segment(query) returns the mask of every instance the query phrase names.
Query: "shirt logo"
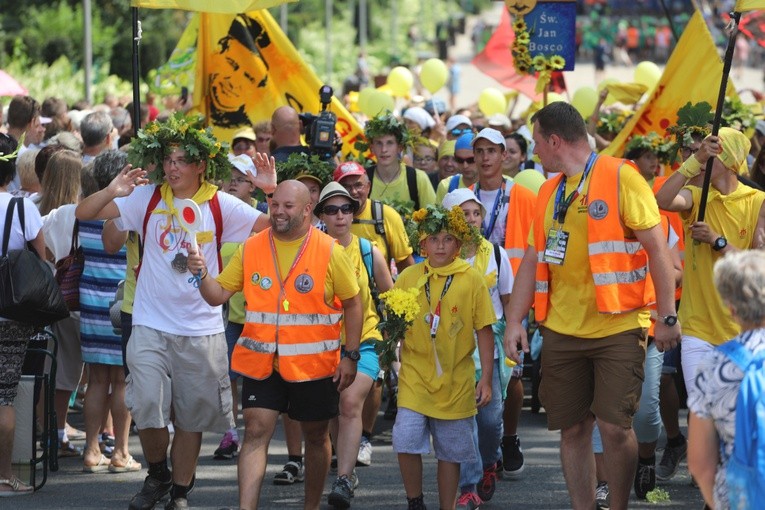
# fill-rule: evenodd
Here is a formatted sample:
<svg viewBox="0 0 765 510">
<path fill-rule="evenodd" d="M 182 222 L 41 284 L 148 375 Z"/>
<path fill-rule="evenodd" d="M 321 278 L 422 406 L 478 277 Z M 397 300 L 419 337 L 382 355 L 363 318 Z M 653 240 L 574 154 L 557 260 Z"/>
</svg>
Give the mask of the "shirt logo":
<svg viewBox="0 0 765 510">
<path fill-rule="evenodd" d="M 311 276 L 305 273 L 297 276 L 296 280 L 294 285 L 296 290 L 300 293 L 306 294 L 312 290 L 314 286 L 314 282 Z"/>
<path fill-rule="evenodd" d="M 269 290 L 272 286 L 272 280 L 268 277 L 263 277 L 260 282 L 260 287 L 264 290 Z"/>
<path fill-rule="evenodd" d="M 588 212 L 591 217 L 596 220 L 600 220 L 606 217 L 608 213 L 608 206 L 605 201 L 601 200 L 595 200 L 589 205 Z"/>
<path fill-rule="evenodd" d="M 251 279 L 251 283 L 254 285 L 258 285 L 261 279 L 261 275 L 257 272 L 256 272 L 252 274 Z"/>
</svg>

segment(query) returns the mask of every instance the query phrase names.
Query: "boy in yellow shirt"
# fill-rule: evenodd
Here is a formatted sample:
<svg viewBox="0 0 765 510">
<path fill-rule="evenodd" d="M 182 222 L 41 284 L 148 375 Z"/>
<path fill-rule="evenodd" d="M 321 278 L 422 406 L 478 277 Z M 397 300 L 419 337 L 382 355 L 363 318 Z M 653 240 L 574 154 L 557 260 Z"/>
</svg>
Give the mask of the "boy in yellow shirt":
<svg viewBox="0 0 765 510">
<path fill-rule="evenodd" d="M 480 241 L 480 233 L 466 223 L 462 210 L 458 206 L 450 212 L 435 204 L 413 214 L 417 222 L 422 252 L 427 254 L 426 260 L 404 270 L 396 281 L 395 288 L 404 289 L 419 288 L 418 302 L 421 312 L 408 329 L 401 348 L 401 368 L 399 376 L 398 412 L 393 431 L 393 446 L 398 458 L 410 510 L 424 509 L 422 486 L 422 454 L 429 454 L 431 434 L 438 465 L 439 504 L 441 508 L 454 508 L 461 462 L 474 460 L 478 454 L 473 443 L 464 439 L 472 435 L 473 415 L 491 400 L 491 386 L 493 371 L 493 335 L 491 325 L 496 319 L 484 277 L 458 256 L 462 245 Z M 471 358 L 475 347 L 474 332 L 476 333 L 483 372 L 479 382 L 475 385 L 475 366 Z"/>
</svg>

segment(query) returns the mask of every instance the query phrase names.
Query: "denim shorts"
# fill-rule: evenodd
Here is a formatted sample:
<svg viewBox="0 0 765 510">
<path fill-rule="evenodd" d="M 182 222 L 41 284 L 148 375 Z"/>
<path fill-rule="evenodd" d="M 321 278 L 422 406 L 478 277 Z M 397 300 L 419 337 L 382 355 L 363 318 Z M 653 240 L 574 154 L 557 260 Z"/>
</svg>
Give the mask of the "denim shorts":
<svg viewBox="0 0 765 510">
<path fill-rule="evenodd" d="M 375 348 L 377 341 L 373 339 L 371 340 L 367 340 L 362 342 L 359 349 L 361 357 L 357 364 L 357 374 L 364 374 L 374 381 L 378 378 L 379 370 L 380 372 L 379 358 Z M 343 345 L 342 352 L 342 357 L 345 357 L 345 348 Z"/>
</svg>

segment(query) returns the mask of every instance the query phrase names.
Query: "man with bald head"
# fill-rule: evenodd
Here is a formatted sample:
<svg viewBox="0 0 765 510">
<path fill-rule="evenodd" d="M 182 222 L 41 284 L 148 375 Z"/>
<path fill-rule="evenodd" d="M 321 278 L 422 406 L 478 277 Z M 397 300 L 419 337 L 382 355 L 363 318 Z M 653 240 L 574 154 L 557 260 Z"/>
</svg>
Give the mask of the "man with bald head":
<svg viewBox="0 0 765 510">
<path fill-rule="evenodd" d="M 272 136 L 271 141 L 274 148 L 272 154 L 277 162 L 286 162 L 291 153 L 301 153 L 310 154 L 308 147 L 301 144 L 300 136 L 302 129 L 302 124 L 296 110 L 289 106 L 281 106 L 273 112 L 271 120 L 271 130 Z"/>
<path fill-rule="evenodd" d="M 300 423 L 305 440 L 305 509 L 319 509 L 331 455 L 328 427 L 329 420 L 338 415 L 339 393 L 352 383 L 356 375 L 362 320 L 362 308 L 358 285 L 352 265 L 343 249 L 330 237 L 311 226 L 311 207 L 308 189 L 300 181 L 288 180 L 279 184 L 269 202 L 271 227 L 251 237 L 234 256 L 218 278 L 202 278 L 200 288 L 201 294 L 208 303 L 222 304 L 238 291 L 243 291 L 246 304 L 245 326 L 232 355 L 231 369 L 243 375 L 242 404 L 245 426 L 245 436 L 239 457 L 239 508 L 256 509 L 266 468 L 268 446 L 280 413 L 285 412 Z M 206 275 L 204 257 L 189 257 L 189 267 Z M 345 329 L 345 356 L 340 360 L 340 327 Z"/>
</svg>

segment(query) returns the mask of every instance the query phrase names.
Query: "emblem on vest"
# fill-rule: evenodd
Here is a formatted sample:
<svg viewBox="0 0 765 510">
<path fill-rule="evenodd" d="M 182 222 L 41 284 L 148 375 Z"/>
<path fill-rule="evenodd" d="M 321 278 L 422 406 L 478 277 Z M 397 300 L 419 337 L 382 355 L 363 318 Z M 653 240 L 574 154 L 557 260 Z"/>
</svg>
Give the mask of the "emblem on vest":
<svg viewBox="0 0 765 510">
<path fill-rule="evenodd" d="M 252 274 L 251 279 L 251 283 L 254 285 L 258 285 L 261 279 L 261 275 L 257 272 L 256 272 Z"/>
<path fill-rule="evenodd" d="M 260 287 L 264 290 L 268 290 L 271 288 L 272 284 L 272 280 L 268 277 L 263 277 L 260 282 Z"/>
<path fill-rule="evenodd" d="M 608 206 L 605 201 L 601 200 L 595 200 L 589 205 L 588 212 L 591 217 L 596 220 L 600 220 L 606 217 L 608 213 Z"/>
<path fill-rule="evenodd" d="M 295 289 L 300 293 L 307 293 L 311 291 L 314 286 L 314 282 L 311 276 L 307 274 L 299 274 L 295 280 Z"/>
</svg>

